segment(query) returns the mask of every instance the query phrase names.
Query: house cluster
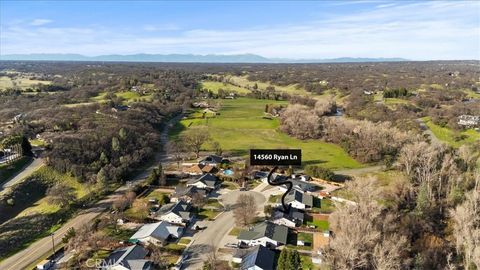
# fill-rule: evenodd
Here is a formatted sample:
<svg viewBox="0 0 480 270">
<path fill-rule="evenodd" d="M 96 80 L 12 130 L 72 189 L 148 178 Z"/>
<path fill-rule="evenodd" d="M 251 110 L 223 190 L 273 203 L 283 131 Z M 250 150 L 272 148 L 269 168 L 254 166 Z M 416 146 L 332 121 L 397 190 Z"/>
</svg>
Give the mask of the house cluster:
<svg viewBox="0 0 480 270">
<path fill-rule="evenodd" d="M 307 211 L 313 208 L 314 204 L 314 197 L 310 192 L 317 188 L 315 185 L 309 182 L 311 178 L 306 175 L 292 175 L 289 181 L 293 181 L 293 189 L 286 195 L 285 202 L 290 205 L 288 212 L 284 212 L 280 203 L 277 203 L 276 208 L 270 219 L 254 226 L 246 230 L 240 232 L 237 238 L 237 248 L 234 252 L 232 261 L 240 265 L 240 269 L 275 269 L 275 258 L 279 248 L 293 242 L 294 236 L 294 232 L 299 230 L 304 223 L 305 216 Z M 268 172 L 258 171 L 253 173 L 253 177 L 263 181 L 267 181 Z M 286 176 L 279 174 L 273 174 L 274 181 L 283 181 Z M 296 245 L 301 246 L 306 244 L 303 241 L 297 240 Z M 280 191 L 286 191 L 286 186 L 280 186 Z"/>
<path fill-rule="evenodd" d="M 472 127 L 476 127 L 480 126 L 480 116 L 468 115 L 460 115 L 458 118 L 458 125 L 467 127 L 471 128 Z"/>
<path fill-rule="evenodd" d="M 191 175 L 195 177 L 187 181 L 185 187 L 177 186 L 170 199 L 170 203 L 163 205 L 157 209 L 154 207 L 150 214 L 150 218 L 158 222 L 142 225 L 131 237 L 129 241 L 132 245 L 115 250 L 105 261 L 104 269 L 124 270 L 131 269 L 153 269 L 153 264 L 148 259 L 148 252 L 144 247 L 151 245 L 158 245 L 162 246 L 176 241 L 182 237 L 188 226 L 194 222 L 194 213 L 191 201 L 197 196 L 206 197 L 211 192 L 220 186 L 220 181 L 212 172 L 225 160 L 221 157 L 213 155 L 202 160 L 191 169 Z"/>
</svg>

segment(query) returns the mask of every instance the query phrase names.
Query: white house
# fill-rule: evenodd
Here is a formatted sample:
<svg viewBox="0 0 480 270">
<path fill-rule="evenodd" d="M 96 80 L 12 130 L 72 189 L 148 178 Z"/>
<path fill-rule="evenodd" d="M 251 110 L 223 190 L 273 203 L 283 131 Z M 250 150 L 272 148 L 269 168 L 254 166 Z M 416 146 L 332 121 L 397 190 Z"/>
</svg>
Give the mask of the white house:
<svg viewBox="0 0 480 270">
<path fill-rule="evenodd" d="M 286 227 L 292 228 L 303 225 L 304 215 L 304 213 L 293 207 L 291 207 L 289 212 L 288 214 L 283 212 L 284 211 L 276 211 L 273 216 L 272 219 L 272 223 L 279 225 L 288 226 Z"/>
<path fill-rule="evenodd" d="M 194 186 L 200 189 L 213 190 L 218 188 L 220 184 L 220 182 L 216 176 L 212 174 L 208 173 L 207 173 L 196 179 L 193 179 L 187 182 L 187 187 Z"/>
<path fill-rule="evenodd" d="M 466 115 L 462 115 L 458 117 L 458 125 L 469 127 L 473 127 L 478 126 L 480 125 L 480 116 Z"/>
<path fill-rule="evenodd" d="M 191 204 L 180 200 L 175 203 L 170 203 L 163 206 L 159 209 L 155 215 L 155 219 L 169 222 L 175 224 L 185 225 L 192 221 L 193 217 L 193 213 L 191 211 Z"/>
<path fill-rule="evenodd" d="M 132 241 L 137 241 L 145 245 L 149 243 L 156 245 L 159 245 L 167 241 L 172 239 L 176 239 L 180 238 L 183 232 L 183 227 L 177 226 L 169 223 L 165 221 L 161 221 L 156 223 L 146 224 L 141 227 L 130 239 Z"/>
</svg>

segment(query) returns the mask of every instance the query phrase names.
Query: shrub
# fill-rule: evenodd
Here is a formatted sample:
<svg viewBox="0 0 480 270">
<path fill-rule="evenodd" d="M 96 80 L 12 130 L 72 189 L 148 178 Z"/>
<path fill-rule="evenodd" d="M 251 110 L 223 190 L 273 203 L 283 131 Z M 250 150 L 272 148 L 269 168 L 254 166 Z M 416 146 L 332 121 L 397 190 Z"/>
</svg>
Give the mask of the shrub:
<svg viewBox="0 0 480 270">
<path fill-rule="evenodd" d="M 327 180 L 333 180 L 335 175 L 334 172 L 328 169 L 322 167 L 311 165 L 309 165 L 305 167 L 305 173 L 317 178 L 319 178 Z"/>
</svg>

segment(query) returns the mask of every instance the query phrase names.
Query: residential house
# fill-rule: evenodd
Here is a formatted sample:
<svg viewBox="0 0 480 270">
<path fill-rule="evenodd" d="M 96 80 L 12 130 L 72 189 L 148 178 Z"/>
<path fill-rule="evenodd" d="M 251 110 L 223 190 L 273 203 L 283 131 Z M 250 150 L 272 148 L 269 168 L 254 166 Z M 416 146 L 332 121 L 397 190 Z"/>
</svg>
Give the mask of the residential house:
<svg viewBox="0 0 480 270">
<path fill-rule="evenodd" d="M 275 252 L 266 247 L 260 245 L 249 249 L 237 249 L 233 256 L 232 261 L 236 263 L 240 264 L 239 269 L 244 270 L 271 270 L 275 269 Z"/>
<path fill-rule="evenodd" d="M 111 108 L 112 112 L 127 111 L 130 107 L 126 105 L 117 105 Z"/>
<path fill-rule="evenodd" d="M 101 269 L 110 270 L 149 270 L 154 268 L 151 261 L 145 259 L 148 253 L 146 249 L 139 245 L 132 245 L 132 246 L 120 248 L 111 253 L 104 261 L 102 265 Z"/>
<path fill-rule="evenodd" d="M 197 188 L 196 186 L 192 186 L 184 187 L 177 186 L 174 192 L 171 196 L 171 202 L 179 202 L 177 201 L 182 200 L 188 202 L 189 202 L 193 199 L 196 194 L 200 194 L 198 196 L 206 197 L 206 190 L 204 189 Z"/>
<path fill-rule="evenodd" d="M 289 180 L 292 184 L 294 189 L 301 190 L 299 191 L 306 192 L 313 192 L 318 190 L 319 188 L 320 190 L 319 186 L 311 182 L 308 182 L 295 179 L 286 179 Z M 279 186 L 279 189 L 284 192 L 287 191 L 287 186 L 285 185 L 281 185 L 283 186 Z"/>
<path fill-rule="evenodd" d="M 221 165 L 224 161 L 223 157 L 216 155 L 209 155 L 199 162 L 199 164 L 206 165 L 217 166 Z"/>
<path fill-rule="evenodd" d="M 309 209 L 313 207 L 313 196 L 302 191 L 296 188 L 293 189 L 293 190 L 289 192 L 285 198 L 285 203 L 291 205 L 291 207 L 298 209 L 304 210 L 305 209 Z"/>
<path fill-rule="evenodd" d="M 249 246 L 253 246 L 260 245 L 268 247 L 275 247 L 286 244 L 289 232 L 288 227 L 282 225 L 278 225 L 271 222 L 266 221 L 255 226 L 249 230 L 241 231 L 238 237 L 238 242 L 240 246 L 245 245 Z"/>
<path fill-rule="evenodd" d="M 466 115 L 462 115 L 458 117 L 458 125 L 469 127 L 473 127 L 480 126 L 480 116 Z"/>
<path fill-rule="evenodd" d="M 165 221 L 161 221 L 156 223 L 146 224 L 141 227 L 132 237 L 131 235 L 130 241 L 137 241 L 145 245 L 150 243 L 156 245 L 160 245 L 172 240 L 180 238 L 183 233 L 184 228 L 170 223 Z"/>
<path fill-rule="evenodd" d="M 187 183 L 187 187 L 190 186 L 194 186 L 201 189 L 205 189 L 210 191 L 218 188 L 220 184 L 221 184 L 219 180 L 215 175 L 208 173 L 198 178 L 189 180 Z"/>
<path fill-rule="evenodd" d="M 201 175 L 205 173 L 214 173 L 218 172 L 218 169 L 214 166 L 210 165 L 196 164 L 195 164 L 190 167 L 186 169 L 185 168 L 185 172 L 191 175 Z"/>
<path fill-rule="evenodd" d="M 185 225 L 192 221 L 193 217 L 192 209 L 191 204 L 180 200 L 179 202 L 166 204 L 159 209 L 155 214 L 155 219 L 169 222 L 175 224 Z"/>
<path fill-rule="evenodd" d="M 272 218 L 272 222 L 278 225 L 283 225 L 291 228 L 298 227 L 302 225 L 304 220 L 304 212 L 301 211 L 293 207 L 291 207 L 288 213 L 284 213 L 283 211 L 276 211 L 273 216 Z"/>
</svg>

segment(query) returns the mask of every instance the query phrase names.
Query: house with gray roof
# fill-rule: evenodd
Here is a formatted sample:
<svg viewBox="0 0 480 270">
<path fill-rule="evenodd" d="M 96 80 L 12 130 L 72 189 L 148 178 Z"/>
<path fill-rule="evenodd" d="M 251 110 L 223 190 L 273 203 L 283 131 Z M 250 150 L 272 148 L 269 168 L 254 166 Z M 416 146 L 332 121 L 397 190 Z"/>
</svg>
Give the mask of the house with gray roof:
<svg viewBox="0 0 480 270">
<path fill-rule="evenodd" d="M 201 189 L 196 187 L 197 186 L 189 185 L 191 186 L 184 187 L 178 186 L 176 187 L 174 192 L 171 196 L 171 200 L 172 202 L 176 202 L 180 200 L 183 200 L 187 202 L 190 202 L 193 198 L 196 195 L 204 197 L 207 195 L 205 189 Z"/>
<path fill-rule="evenodd" d="M 285 203 L 291 205 L 291 207 L 298 209 L 309 209 L 313 207 L 313 196 L 302 191 L 298 189 L 294 188 L 293 190 L 289 192 L 285 198 Z"/>
<path fill-rule="evenodd" d="M 304 220 L 304 212 L 293 207 L 290 207 L 289 212 L 287 213 L 282 212 L 284 211 L 276 211 L 273 216 L 272 218 L 272 222 L 279 225 L 283 225 L 291 228 L 298 227 L 302 225 Z"/>
<path fill-rule="evenodd" d="M 255 226 L 249 230 L 241 231 L 237 239 L 240 246 L 255 246 L 260 245 L 268 247 L 275 247 L 286 244 L 287 242 L 289 231 L 288 227 L 282 225 L 278 225 L 267 221 L 259 224 Z"/>
<path fill-rule="evenodd" d="M 194 186 L 201 189 L 209 190 L 209 191 L 217 189 L 219 187 L 220 183 L 219 179 L 214 175 L 209 173 L 207 173 L 198 178 L 189 180 L 187 183 L 187 187 L 192 186 Z"/>
<path fill-rule="evenodd" d="M 138 241 L 139 242 L 146 245 L 150 243 L 155 245 L 159 245 L 171 240 L 180 238 L 183 233 L 184 228 L 180 226 L 175 225 L 165 221 L 161 221 L 156 223 L 146 224 L 141 227 L 130 239 L 130 242 Z"/>
<path fill-rule="evenodd" d="M 192 208 L 191 204 L 181 200 L 179 202 L 166 204 L 159 209 L 155 214 L 154 218 L 158 220 L 166 221 L 175 224 L 187 225 L 188 223 L 192 221 L 193 217 Z"/>
<path fill-rule="evenodd" d="M 223 157 L 216 155 L 209 155 L 199 162 L 199 164 L 204 165 L 218 166 L 224 161 Z"/>
<path fill-rule="evenodd" d="M 125 247 L 117 249 L 114 251 L 103 261 L 101 269 L 110 270 L 148 270 L 153 269 L 153 263 L 150 261 L 145 259 L 148 254 L 148 251 L 140 245 L 133 245 L 131 246 Z"/>
<path fill-rule="evenodd" d="M 275 252 L 263 246 L 259 245 L 249 249 L 237 249 L 233 256 L 232 261 L 236 263 L 240 264 L 240 270 L 271 270 L 275 269 Z"/>
</svg>

